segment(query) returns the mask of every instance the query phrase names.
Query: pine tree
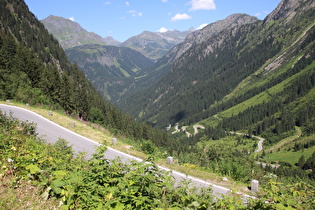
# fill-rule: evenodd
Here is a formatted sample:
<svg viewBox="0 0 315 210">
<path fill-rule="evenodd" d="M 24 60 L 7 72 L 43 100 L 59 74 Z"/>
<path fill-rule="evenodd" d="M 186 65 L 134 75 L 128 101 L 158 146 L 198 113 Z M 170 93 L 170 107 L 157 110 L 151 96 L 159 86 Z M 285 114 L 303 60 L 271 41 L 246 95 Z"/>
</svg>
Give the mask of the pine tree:
<svg viewBox="0 0 315 210">
<path fill-rule="evenodd" d="M 304 155 L 302 155 L 299 159 L 297 165 L 298 167 L 302 168 L 306 162 Z"/>
</svg>

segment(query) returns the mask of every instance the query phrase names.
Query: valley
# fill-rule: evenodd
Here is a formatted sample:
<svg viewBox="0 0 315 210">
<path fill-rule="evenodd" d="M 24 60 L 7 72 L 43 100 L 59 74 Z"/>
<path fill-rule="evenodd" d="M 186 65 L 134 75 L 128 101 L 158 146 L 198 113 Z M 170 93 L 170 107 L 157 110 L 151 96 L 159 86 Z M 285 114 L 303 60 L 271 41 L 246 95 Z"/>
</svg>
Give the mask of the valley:
<svg viewBox="0 0 315 210">
<path fill-rule="evenodd" d="M 7 111 L 11 108 L 24 122 L 0 114 L 0 149 L 0 182 L 11 183 L 0 186 L 7 191 L 21 189 L 26 182 L 39 189 L 44 200 L 58 200 L 62 209 L 90 208 L 109 209 L 247 209 L 314 209 L 315 151 L 315 3 L 311 0 L 283 0 L 263 19 L 243 13 L 232 14 L 196 30 L 192 28 L 187 31 L 161 30 L 155 32 L 145 31 L 121 43 L 110 37 L 103 38 L 93 32 L 89 32 L 72 20 L 52 15 L 40 22 L 23 1 L 11 0 L 0 0 L 0 108 Z M 0 194 L 0 208 L 19 208 L 8 201 L 6 196 Z M 244 200 L 233 191 L 246 195 L 249 200 L 244 207 Z M 19 105 L 25 109 L 9 107 L 3 103 Z M 27 110 L 36 110 L 42 117 Z M 216 197 L 223 192 L 226 196 Z M 130 6 L 128 1 L 123 7 Z"/>
</svg>

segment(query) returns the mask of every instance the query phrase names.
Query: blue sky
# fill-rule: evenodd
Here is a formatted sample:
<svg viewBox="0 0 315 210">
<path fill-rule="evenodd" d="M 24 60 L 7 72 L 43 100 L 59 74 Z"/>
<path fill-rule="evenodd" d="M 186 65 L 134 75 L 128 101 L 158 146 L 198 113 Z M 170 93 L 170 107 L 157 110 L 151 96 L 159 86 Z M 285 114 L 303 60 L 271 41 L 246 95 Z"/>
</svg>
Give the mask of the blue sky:
<svg viewBox="0 0 315 210">
<path fill-rule="evenodd" d="M 89 32 L 93 32 L 103 37 L 107 36 L 111 36 L 117 40 L 122 42 L 133 36 L 137 35 L 144 31 L 150 31 L 155 32 L 161 30 L 175 30 L 183 31 L 187 30 L 191 27 L 197 28 L 205 24 L 208 24 L 223 19 L 232 14 L 237 13 L 245 13 L 249 15 L 256 16 L 260 19 L 264 19 L 266 15 L 274 10 L 281 0 L 88 0 L 25 0 L 31 12 L 35 14 L 38 19 L 41 20 L 51 15 L 59 16 L 65 18 L 70 18 L 79 24 Z"/>
</svg>

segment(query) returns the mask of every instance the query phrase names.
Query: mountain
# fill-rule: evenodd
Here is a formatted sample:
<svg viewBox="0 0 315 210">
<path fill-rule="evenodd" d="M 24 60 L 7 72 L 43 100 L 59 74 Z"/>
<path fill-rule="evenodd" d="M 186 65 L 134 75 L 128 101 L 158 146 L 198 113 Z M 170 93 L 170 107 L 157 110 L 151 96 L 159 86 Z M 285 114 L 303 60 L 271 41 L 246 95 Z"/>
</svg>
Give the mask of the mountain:
<svg viewBox="0 0 315 210">
<path fill-rule="evenodd" d="M 183 42 L 175 46 L 164 56 L 160 59 L 148 70 L 149 74 L 138 83 L 137 90 L 142 92 L 135 91 L 134 95 L 128 98 L 117 103 L 118 106 L 124 110 L 128 107 L 128 111 L 133 114 L 138 113 L 143 113 L 140 111 L 142 104 L 138 101 L 145 101 L 148 93 L 150 96 L 152 93 L 148 89 L 143 87 L 149 87 L 156 83 L 162 78 L 166 75 L 172 70 L 172 67 L 175 61 L 188 50 L 200 44 L 211 37 L 232 29 L 237 26 L 258 22 L 258 18 L 243 14 L 234 14 L 227 17 L 226 19 L 218 21 L 208 25 L 202 29 L 193 32 L 188 35 Z M 128 104 L 133 104 L 134 102 L 135 106 L 129 107 Z M 152 87 L 152 91 L 153 93 L 154 88 L 158 88 L 156 86 Z M 146 105 L 150 105 L 147 102 Z M 159 81 L 161 82 L 164 80 Z"/>
<path fill-rule="evenodd" d="M 224 19 L 208 25 L 201 30 L 190 29 L 191 33 L 186 36 L 185 40 L 168 51 L 166 55 L 156 61 L 152 66 L 148 68 L 146 72 L 148 72 L 145 77 L 142 77 L 137 80 L 134 86 L 129 89 L 129 93 L 122 97 L 116 102 L 112 102 L 114 103 L 124 110 L 130 102 L 128 99 L 128 95 L 133 95 L 130 99 L 135 101 L 139 98 L 138 95 L 145 95 L 146 89 L 156 83 L 164 76 L 169 72 L 171 68 L 174 61 L 178 58 L 191 47 L 195 45 L 199 44 L 208 37 L 218 33 L 223 30 L 227 30 L 237 25 L 248 24 L 259 20 L 255 17 L 250 16 L 243 14 L 234 14 Z M 139 104 L 131 109 L 137 108 Z M 130 111 L 130 108 L 127 109 Z"/>
<path fill-rule="evenodd" d="M 201 121 L 210 126 L 219 126 L 227 130 L 247 129 L 257 134 L 264 132 L 275 133 L 282 133 L 294 128 L 294 125 L 305 126 L 305 129 L 309 129 L 313 126 L 314 114 L 314 71 L 315 27 L 314 20 L 315 16 L 314 1 L 306 0 L 283 0 L 275 10 L 262 21 L 247 17 L 247 22 L 240 21 L 241 14 L 230 16 L 226 18 L 237 22 L 229 27 L 223 27 L 212 35 L 205 32 L 211 28 L 218 28 L 213 25 L 206 27 L 199 32 L 192 33 L 185 41 L 172 49 L 173 62 L 169 71 L 157 83 L 138 94 L 132 96 L 120 105 L 123 109 L 134 115 L 141 121 L 146 121 L 159 126 L 166 126 L 170 124 L 180 123 L 189 125 Z"/>
<path fill-rule="evenodd" d="M 193 29 L 188 30 L 190 31 L 185 31 L 181 32 L 176 30 L 171 31 L 159 32 L 153 32 L 145 31 L 138 35 L 132 37 L 127 40 L 120 45 L 120 46 L 127 47 L 131 48 L 140 52 L 150 59 L 156 59 L 160 58 L 166 54 L 171 48 L 178 44 L 182 42 L 188 34 L 192 32 Z"/>
<path fill-rule="evenodd" d="M 134 121 L 129 115 L 125 115 L 119 110 L 107 101 L 92 85 L 81 70 L 75 64 L 71 64 L 57 40 L 48 32 L 44 26 L 29 10 L 24 1 L 16 0 L 0 0 L 0 78 L 0 100 L 14 100 L 18 102 L 47 107 L 50 109 L 58 109 L 71 116 L 80 118 L 81 120 L 94 122 L 123 135 L 133 140 L 149 140 L 165 141 L 167 137 L 164 132 L 159 131 L 145 124 L 140 124 Z"/>
<path fill-rule="evenodd" d="M 70 48 L 76 46 L 87 44 L 95 44 L 106 45 L 106 43 L 104 39 L 98 35 L 92 32 L 89 32 L 84 29 L 77 23 L 69 19 L 67 19 L 60 17 L 51 15 L 41 21 L 45 26 L 45 27 L 59 42 L 61 46 L 65 49 Z"/>
<path fill-rule="evenodd" d="M 77 23 L 65 18 L 53 16 L 50 16 L 41 21 L 47 29 L 60 43 L 65 50 L 67 56 L 72 63 L 76 63 L 84 72 L 87 77 L 101 94 L 113 102 L 117 102 L 122 97 L 127 97 L 129 93 L 128 89 L 133 88 L 137 78 L 139 78 L 147 74 L 144 70 L 153 64 L 152 60 L 146 57 L 139 52 L 130 48 L 124 47 L 118 47 L 121 43 L 111 37 L 102 38 L 96 34 L 88 32 Z M 112 46 L 106 46 L 107 43 Z"/>
<path fill-rule="evenodd" d="M 118 100 L 134 85 L 136 78 L 141 77 L 145 74 L 145 69 L 152 65 L 153 61 L 143 55 L 139 52 L 126 47 L 105 46 L 93 44 L 95 45 L 83 45 L 66 49 L 66 54 L 70 61 L 77 64 L 84 72 L 87 78 L 92 82 L 93 86 L 109 100 L 115 102 Z"/>
<path fill-rule="evenodd" d="M 259 20 L 255 17 L 244 14 L 233 14 L 222 20 L 220 20 L 208 25 L 201 30 L 197 30 L 189 34 L 182 43 L 179 44 L 174 47 L 164 56 L 170 60 L 167 62 L 172 62 L 178 58 L 183 54 L 191 47 L 200 44 L 208 39 L 213 36 L 218 34 L 224 30 L 228 30 L 234 28 L 235 26 L 247 24 L 252 23 L 257 21 Z"/>
<path fill-rule="evenodd" d="M 104 37 L 103 40 L 109 45 L 116 46 L 118 46 L 122 43 L 116 40 L 112 37 L 110 36 L 106 36 L 108 37 Z"/>
</svg>

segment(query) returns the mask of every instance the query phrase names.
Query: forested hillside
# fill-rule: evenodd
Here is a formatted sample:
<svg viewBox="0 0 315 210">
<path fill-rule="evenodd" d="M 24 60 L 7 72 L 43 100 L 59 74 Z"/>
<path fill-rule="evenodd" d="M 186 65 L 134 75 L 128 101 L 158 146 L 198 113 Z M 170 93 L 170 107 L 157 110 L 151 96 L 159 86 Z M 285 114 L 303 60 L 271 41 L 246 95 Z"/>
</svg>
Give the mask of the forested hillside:
<svg viewBox="0 0 315 210">
<path fill-rule="evenodd" d="M 33 14 L 29 12 L 28 8 L 23 1 L 9 0 L 0 0 L 0 11 L 1 15 L 0 24 L 1 29 L 0 33 L 0 100 L 11 99 L 30 104 L 48 106 L 54 109 L 62 109 L 70 115 L 77 116 L 83 120 L 90 120 L 101 124 L 110 129 L 138 140 L 147 139 L 164 139 L 167 137 L 162 133 L 153 131 L 153 129 L 145 124 L 138 124 L 129 116 L 124 114 L 115 108 L 99 94 L 87 79 L 82 71 L 76 65 L 72 65 L 68 60 L 63 50 L 53 36 L 48 33 L 43 24 L 39 22 Z"/>
<path fill-rule="evenodd" d="M 312 1 L 304 1 L 293 4 L 285 0 L 280 6 L 284 7 L 272 16 L 268 16 L 265 20 L 247 24 L 235 26 L 208 37 L 204 37 L 202 42 L 191 46 L 187 51 L 174 61 L 169 73 L 154 86 L 127 100 L 126 104 L 130 107 L 129 112 L 140 120 L 149 121 L 160 126 L 165 126 L 179 122 L 190 124 L 208 118 L 249 99 L 256 95 L 266 93 L 271 88 L 286 80 L 288 93 L 293 94 L 288 88 L 298 88 L 297 83 L 305 81 L 301 71 L 304 69 L 310 81 L 306 92 L 298 91 L 297 95 L 284 99 L 284 96 L 276 99 L 282 99 L 281 104 L 286 107 L 289 103 L 302 97 L 313 88 L 312 75 L 313 48 L 314 40 L 313 34 L 314 26 L 314 6 Z M 260 104 L 266 103 L 268 99 L 256 102 Z M 234 118 L 239 120 L 238 113 L 234 112 Z M 254 108 L 245 105 L 244 110 Z M 242 124 L 235 122 L 240 127 L 236 128 L 241 130 Z M 224 127 L 231 129 L 228 125 L 224 123 Z M 235 121 L 227 119 L 230 124 Z M 247 122 L 252 125 L 252 121 Z M 259 118 L 257 122 L 263 119 Z"/>
<path fill-rule="evenodd" d="M 146 69 L 153 65 L 153 61 L 143 55 L 139 52 L 126 47 L 104 46 L 93 44 L 95 45 L 83 45 L 67 49 L 65 51 L 68 58 L 72 63 L 76 63 L 80 67 L 96 89 L 104 96 L 113 103 L 117 102 L 122 97 L 128 97 L 124 95 L 129 93 L 129 89 L 133 88 L 137 80 L 148 73 Z"/>
<path fill-rule="evenodd" d="M 215 171 L 239 180 L 245 180 L 252 176 L 261 178 L 262 174 L 270 172 L 293 182 L 293 176 L 305 180 L 313 180 L 315 168 L 312 164 L 314 160 L 315 104 L 315 2 L 310 0 L 283 0 L 274 11 L 263 20 L 244 24 L 237 24 L 228 29 L 224 29 L 206 38 L 205 32 L 201 42 L 186 48 L 183 43 L 172 49 L 186 49 L 183 53 L 171 63 L 167 62 L 164 64 L 170 66 L 169 72 L 158 82 L 154 85 L 129 98 L 122 106 L 129 107 L 128 111 L 141 121 L 147 121 L 157 126 L 169 129 L 176 139 L 170 142 L 167 149 L 170 153 L 178 158 L 180 163 L 188 163 L 202 167 L 206 170 Z M 258 135 L 266 138 L 263 151 L 256 153 L 257 141 L 251 135 Z M 265 163 L 278 163 L 280 167 L 269 167 L 257 169 L 256 161 L 261 161 Z M 205 130 L 197 133 L 191 127 L 196 124 L 204 125 Z M 232 131 L 237 131 L 245 136 L 235 136 Z M 165 56 L 163 60 L 170 61 Z"/>
</svg>

